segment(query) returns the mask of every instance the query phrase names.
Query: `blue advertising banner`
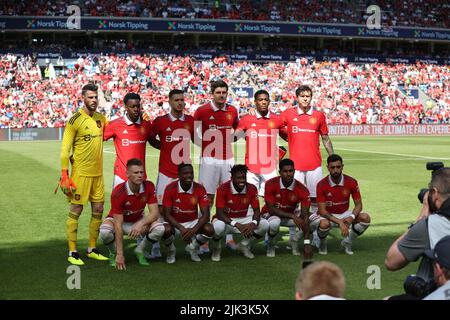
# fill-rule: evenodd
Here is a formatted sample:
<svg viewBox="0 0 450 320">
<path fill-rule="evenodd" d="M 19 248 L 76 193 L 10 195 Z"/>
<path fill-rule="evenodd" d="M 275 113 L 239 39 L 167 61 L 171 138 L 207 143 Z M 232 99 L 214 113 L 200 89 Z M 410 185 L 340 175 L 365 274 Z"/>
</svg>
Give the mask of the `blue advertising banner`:
<svg viewBox="0 0 450 320">
<path fill-rule="evenodd" d="M 272 35 L 324 36 L 399 39 L 450 41 L 450 29 L 411 28 L 401 27 L 383 27 L 379 29 L 370 29 L 363 25 L 353 25 L 282 22 L 260 22 L 238 21 L 212 20 L 174 19 L 162 19 L 154 18 L 150 19 L 132 18 L 88 17 L 81 16 L 80 30 L 103 31 L 115 31 L 174 32 L 207 33 L 218 33 Z M 0 29 L 5 30 L 78 30 L 71 29 L 67 22 L 70 17 L 18 17 L 0 16 Z"/>
<path fill-rule="evenodd" d="M 236 95 L 242 98 L 252 98 L 254 93 L 253 87 L 232 87 L 233 90 Z"/>
<path fill-rule="evenodd" d="M 212 53 L 197 51 L 191 51 L 147 50 L 136 50 L 132 52 L 122 51 L 124 52 L 113 52 L 109 50 L 97 51 L 93 50 L 89 51 L 74 51 L 52 52 L 45 51 L 43 52 L 34 52 L 30 50 L 15 50 L 11 53 L 18 55 L 28 55 L 35 54 L 38 59 L 58 59 L 60 56 L 65 59 L 75 59 L 89 55 L 109 54 L 113 53 L 119 56 L 126 56 L 130 54 L 159 54 L 188 56 L 200 60 L 210 60 L 218 56 L 227 56 L 230 60 L 272 62 L 282 62 L 299 60 L 305 58 L 310 61 L 340 61 L 352 63 L 391 63 L 414 64 L 418 62 L 429 64 L 450 65 L 450 59 L 413 57 L 389 57 L 378 55 L 360 55 L 356 56 L 350 55 L 303 55 L 271 53 L 264 54 L 256 53 L 247 53 L 241 54 L 237 53 L 223 52 Z M 0 50 L 0 53 L 10 53 L 12 50 Z"/>
</svg>

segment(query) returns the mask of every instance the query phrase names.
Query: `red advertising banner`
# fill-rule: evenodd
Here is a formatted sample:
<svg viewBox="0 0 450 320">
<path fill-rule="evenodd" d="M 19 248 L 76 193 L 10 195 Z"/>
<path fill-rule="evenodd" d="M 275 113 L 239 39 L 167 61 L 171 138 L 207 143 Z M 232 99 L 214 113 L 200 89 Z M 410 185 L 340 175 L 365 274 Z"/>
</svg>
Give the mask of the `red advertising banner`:
<svg viewBox="0 0 450 320">
<path fill-rule="evenodd" d="M 397 124 L 375 125 L 354 125 L 351 124 L 347 125 L 328 125 L 330 136 L 364 135 L 371 136 L 396 136 L 419 135 L 446 135 L 450 134 L 450 124 Z"/>
</svg>

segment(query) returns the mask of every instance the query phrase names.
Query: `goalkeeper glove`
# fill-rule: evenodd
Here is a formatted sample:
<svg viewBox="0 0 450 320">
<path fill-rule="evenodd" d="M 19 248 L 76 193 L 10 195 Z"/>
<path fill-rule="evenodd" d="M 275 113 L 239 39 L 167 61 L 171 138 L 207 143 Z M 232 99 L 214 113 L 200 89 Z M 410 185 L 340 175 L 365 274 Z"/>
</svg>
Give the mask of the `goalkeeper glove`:
<svg viewBox="0 0 450 320">
<path fill-rule="evenodd" d="M 59 186 L 64 194 L 68 196 L 72 196 L 76 190 L 76 186 L 72 179 L 68 176 L 68 170 L 62 170 L 61 178 L 60 179 Z M 57 189 L 55 189 L 55 194 L 57 191 Z"/>
</svg>

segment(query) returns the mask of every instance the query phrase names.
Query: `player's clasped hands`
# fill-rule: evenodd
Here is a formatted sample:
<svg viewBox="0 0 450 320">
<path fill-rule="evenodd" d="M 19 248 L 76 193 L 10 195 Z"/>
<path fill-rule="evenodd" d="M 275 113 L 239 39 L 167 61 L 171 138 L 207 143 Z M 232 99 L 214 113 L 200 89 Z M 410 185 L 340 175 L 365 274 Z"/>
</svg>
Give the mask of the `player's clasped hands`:
<svg viewBox="0 0 450 320">
<path fill-rule="evenodd" d="M 196 232 L 191 228 L 183 228 L 179 230 L 181 231 L 180 232 L 182 237 L 185 242 L 190 243 L 193 237 L 195 236 Z"/>
</svg>

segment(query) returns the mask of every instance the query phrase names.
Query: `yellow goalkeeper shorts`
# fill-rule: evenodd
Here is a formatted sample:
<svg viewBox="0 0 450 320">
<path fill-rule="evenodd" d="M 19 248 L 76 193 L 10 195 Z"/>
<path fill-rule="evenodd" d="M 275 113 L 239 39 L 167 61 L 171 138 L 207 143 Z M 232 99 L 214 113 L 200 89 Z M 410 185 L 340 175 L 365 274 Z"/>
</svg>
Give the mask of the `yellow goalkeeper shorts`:
<svg viewBox="0 0 450 320">
<path fill-rule="evenodd" d="M 71 177 L 76 186 L 76 190 L 74 194 L 69 198 L 70 203 L 73 204 L 85 205 L 88 201 L 91 202 L 104 202 L 104 183 L 103 176 L 92 177 L 80 176 L 75 174 Z"/>
</svg>

